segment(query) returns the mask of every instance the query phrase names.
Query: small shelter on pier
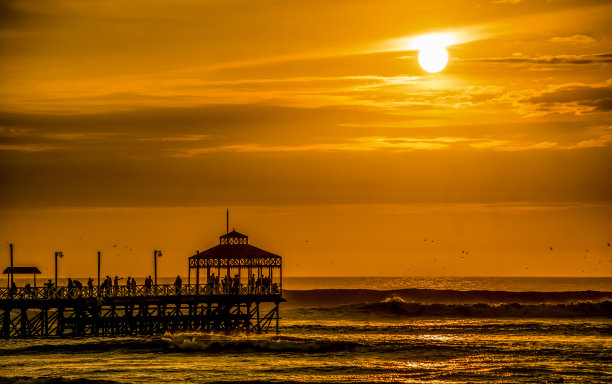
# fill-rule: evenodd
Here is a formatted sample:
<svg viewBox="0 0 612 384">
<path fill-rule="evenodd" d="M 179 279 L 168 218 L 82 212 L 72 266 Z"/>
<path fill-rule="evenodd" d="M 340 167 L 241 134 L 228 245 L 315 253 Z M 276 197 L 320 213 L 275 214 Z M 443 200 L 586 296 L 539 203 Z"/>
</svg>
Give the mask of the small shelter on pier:
<svg viewBox="0 0 612 384">
<path fill-rule="evenodd" d="M 248 244 L 248 236 L 234 230 L 219 237 L 219 244 L 213 247 L 189 257 L 189 280 L 191 284 L 191 269 L 195 270 L 196 289 L 200 291 L 201 278 L 200 274 L 205 272 L 206 279 L 203 283 L 206 291 L 213 291 L 210 293 L 223 293 L 250 294 L 280 294 L 282 287 L 282 257 L 254 246 Z"/>
<path fill-rule="evenodd" d="M 7 267 L 3 272 L 3 274 L 6 274 L 10 276 L 11 272 L 13 275 L 18 274 L 31 274 L 33 275 L 33 279 L 34 287 L 36 287 L 36 275 L 41 273 L 41 272 L 38 268 L 34 267 Z M 9 280 L 10 282 L 10 277 Z"/>
</svg>

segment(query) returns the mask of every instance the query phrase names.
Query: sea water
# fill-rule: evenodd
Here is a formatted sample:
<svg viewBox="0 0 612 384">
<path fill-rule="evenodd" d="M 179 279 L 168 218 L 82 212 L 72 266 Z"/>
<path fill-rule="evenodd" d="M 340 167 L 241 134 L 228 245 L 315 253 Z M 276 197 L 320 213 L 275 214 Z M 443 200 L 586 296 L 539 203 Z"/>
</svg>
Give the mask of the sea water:
<svg viewBox="0 0 612 384">
<path fill-rule="evenodd" d="M 538 383 L 556 382 L 599 383 L 612 380 L 612 278 L 287 278 L 284 283 L 288 302 L 281 304 L 281 333 L 263 335 L 187 333 L 142 337 L 26 340 L 0 340 L 0 383 L 84 383 L 93 382 L 128 383 L 313 382 L 424 382 L 457 383 L 479 382 Z"/>
</svg>

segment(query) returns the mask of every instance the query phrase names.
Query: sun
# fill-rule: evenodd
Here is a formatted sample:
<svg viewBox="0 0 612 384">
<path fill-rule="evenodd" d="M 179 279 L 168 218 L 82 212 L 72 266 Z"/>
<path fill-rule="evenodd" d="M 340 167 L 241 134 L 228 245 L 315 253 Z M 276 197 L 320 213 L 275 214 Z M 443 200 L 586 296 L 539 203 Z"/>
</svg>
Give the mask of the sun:
<svg viewBox="0 0 612 384">
<path fill-rule="evenodd" d="M 426 71 L 432 73 L 438 72 L 445 68 L 448 62 L 449 57 L 445 47 L 455 43 L 455 39 L 453 35 L 444 33 L 438 33 L 418 36 L 412 40 L 410 47 L 419 51 L 418 60 L 421 67 Z"/>
<path fill-rule="evenodd" d="M 435 46 L 422 49 L 419 53 L 418 58 L 419 63 L 422 68 L 426 71 L 431 73 L 435 73 L 440 71 L 445 68 L 448 62 L 448 54 L 446 50 L 443 46 Z"/>
</svg>

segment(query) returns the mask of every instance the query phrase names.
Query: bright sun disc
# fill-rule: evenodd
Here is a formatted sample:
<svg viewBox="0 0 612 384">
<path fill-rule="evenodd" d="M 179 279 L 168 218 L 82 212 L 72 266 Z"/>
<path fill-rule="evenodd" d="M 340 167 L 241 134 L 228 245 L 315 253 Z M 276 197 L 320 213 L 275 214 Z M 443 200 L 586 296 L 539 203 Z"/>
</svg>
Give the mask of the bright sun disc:
<svg viewBox="0 0 612 384">
<path fill-rule="evenodd" d="M 440 71 L 446 67 L 448 60 L 448 54 L 446 50 L 443 46 L 436 46 L 434 47 L 428 47 L 423 49 L 419 51 L 418 59 L 420 66 L 426 71 L 431 73 L 435 73 Z"/>
</svg>

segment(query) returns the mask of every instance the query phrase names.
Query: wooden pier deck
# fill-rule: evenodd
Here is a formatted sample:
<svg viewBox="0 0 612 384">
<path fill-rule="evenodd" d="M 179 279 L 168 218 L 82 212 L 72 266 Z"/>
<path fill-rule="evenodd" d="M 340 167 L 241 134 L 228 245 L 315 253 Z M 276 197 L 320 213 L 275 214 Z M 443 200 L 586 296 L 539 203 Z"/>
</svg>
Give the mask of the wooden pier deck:
<svg viewBox="0 0 612 384">
<path fill-rule="evenodd" d="M 95 287 L 71 288 L 62 287 L 12 288 L 0 288 L 0 338 L 30 338 L 151 335 L 182 331 L 225 332 L 266 332 L 272 329 L 278 333 L 279 325 L 279 304 L 284 301 L 279 288 L 275 286 L 270 287 L 243 285 L 235 288 L 231 287 L 189 284 L 178 288 L 173 285 L 142 286 L 99 289 Z"/>
</svg>

